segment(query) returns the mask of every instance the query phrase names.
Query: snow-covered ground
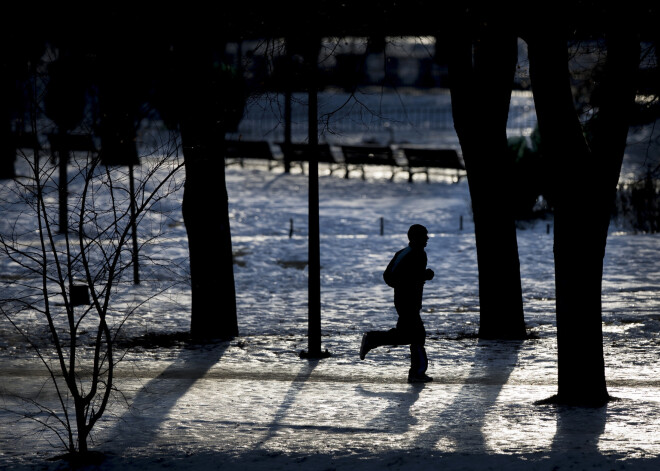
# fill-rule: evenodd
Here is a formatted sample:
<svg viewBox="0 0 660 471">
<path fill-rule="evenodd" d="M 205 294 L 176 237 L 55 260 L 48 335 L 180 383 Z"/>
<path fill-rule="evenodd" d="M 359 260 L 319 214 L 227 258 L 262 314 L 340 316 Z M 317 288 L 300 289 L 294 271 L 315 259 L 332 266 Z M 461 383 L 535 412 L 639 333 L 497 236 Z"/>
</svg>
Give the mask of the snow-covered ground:
<svg viewBox="0 0 660 471">
<path fill-rule="evenodd" d="M 330 174 L 322 164 L 320 186 L 322 345 L 332 356 L 316 361 L 299 359 L 299 351 L 307 349 L 307 176 L 296 169 L 289 175 L 255 162 L 227 168 L 240 336 L 232 341 L 203 346 L 174 341 L 169 347 L 136 346 L 121 361 L 116 380 L 119 394 L 94 432 L 94 448 L 109 453 L 101 469 L 319 469 L 657 469 L 660 465 L 660 270 L 660 236 L 625 232 L 624 228 L 612 227 L 607 249 L 603 287 L 603 321 L 606 373 L 610 395 L 618 399 L 599 409 L 563 408 L 535 403 L 556 393 L 556 344 L 551 219 L 524 224 L 518 231 L 526 322 L 532 338 L 521 343 L 476 340 L 479 316 L 476 255 L 466 179 L 456 183 L 435 173 L 429 185 L 421 179 L 410 185 L 403 173 L 390 182 L 388 169 L 371 169 L 365 181 Z M 423 314 L 428 334 L 429 373 L 436 381 L 423 386 L 407 385 L 408 352 L 405 347 L 375 349 L 361 362 L 357 354 L 363 331 L 390 328 L 396 320 L 391 291 L 380 276 L 392 253 L 406 244 L 405 232 L 411 223 L 425 224 L 431 233 L 426 253 L 437 277 L 426 285 Z M 6 320 L 0 318 L 0 469 L 58 469 L 64 464 L 44 460 L 57 454 L 52 435 L 33 421 L 16 419 L 28 406 L 11 393 L 54 407 L 56 403 L 49 380 L 33 352 L 14 334 Z M 167 265 L 143 266 L 140 286 L 127 283 L 115 298 L 114 306 L 132 306 L 166 285 L 168 289 L 142 306 L 124 327 L 122 337 L 188 332 L 190 295 L 187 279 L 187 243 L 178 205 L 179 191 L 170 203 L 172 219 L 159 243 L 146 246 L 144 255 L 168 261 Z M 1 258 L 0 267 L 7 279 L 17 268 Z M 640 165 L 632 154 L 625 164 L 630 168 Z"/>
</svg>

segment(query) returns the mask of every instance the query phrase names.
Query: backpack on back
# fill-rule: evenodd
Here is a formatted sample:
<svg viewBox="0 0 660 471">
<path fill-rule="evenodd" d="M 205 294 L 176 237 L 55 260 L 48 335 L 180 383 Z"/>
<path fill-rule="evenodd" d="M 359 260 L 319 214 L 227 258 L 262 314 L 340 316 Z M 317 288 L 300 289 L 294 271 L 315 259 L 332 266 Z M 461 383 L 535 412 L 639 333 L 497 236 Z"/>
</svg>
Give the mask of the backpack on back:
<svg viewBox="0 0 660 471">
<path fill-rule="evenodd" d="M 383 273 L 383 278 L 386 284 L 394 289 L 397 286 L 398 282 L 395 270 L 397 266 L 407 253 L 410 249 L 407 247 L 395 253 Z"/>
</svg>

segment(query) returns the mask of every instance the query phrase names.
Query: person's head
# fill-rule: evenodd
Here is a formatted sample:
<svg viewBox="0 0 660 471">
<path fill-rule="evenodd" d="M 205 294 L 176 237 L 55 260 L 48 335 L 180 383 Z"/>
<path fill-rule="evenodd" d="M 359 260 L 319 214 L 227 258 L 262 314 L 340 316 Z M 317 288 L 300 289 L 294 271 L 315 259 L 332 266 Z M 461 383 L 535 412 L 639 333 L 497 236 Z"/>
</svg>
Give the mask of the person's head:
<svg viewBox="0 0 660 471">
<path fill-rule="evenodd" d="M 423 225 L 417 224 L 413 224 L 409 229 L 407 234 L 411 246 L 425 247 L 429 238 L 428 235 L 428 230 Z"/>
</svg>

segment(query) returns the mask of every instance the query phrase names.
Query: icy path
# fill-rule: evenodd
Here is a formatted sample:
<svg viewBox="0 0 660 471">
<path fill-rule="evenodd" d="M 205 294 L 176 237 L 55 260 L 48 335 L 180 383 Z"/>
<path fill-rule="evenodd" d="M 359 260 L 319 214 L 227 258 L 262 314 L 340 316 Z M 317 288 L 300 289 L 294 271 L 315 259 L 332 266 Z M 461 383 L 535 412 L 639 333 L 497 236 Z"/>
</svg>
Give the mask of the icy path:
<svg viewBox="0 0 660 471">
<path fill-rule="evenodd" d="M 408 360 L 405 347 L 372 351 L 363 362 L 357 358 L 358 335 L 348 335 L 326 341 L 332 357 L 318 361 L 300 360 L 295 353 L 305 346 L 305 338 L 255 336 L 205 347 L 146 350 L 126 359 L 118 377 L 118 386 L 134 406 L 131 410 L 115 405 L 114 414 L 101 424 L 95 436 L 100 448 L 111 455 L 102 469 L 236 469 L 297 469 L 411 469 L 437 469 L 569 469 L 656 469 L 660 462 L 660 391 L 657 385 L 630 380 L 611 384 L 609 390 L 618 400 L 596 410 L 534 404 L 557 391 L 550 365 L 532 358 L 552 346 L 549 341 L 500 342 L 471 339 L 429 341 L 430 371 L 436 381 L 425 385 L 408 385 L 405 381 Z M 17 468 L 46 469 L 40 460 L 54 454 L 34 428 L 23 426 L 17 435 L 3 416 L 0 468 L 12 462 Z M 2 377 L 7 387 L 20 384 L 20 393 L 33 395 L 46 379 L 41 372 L 27 370 L 17 371 L 5 366 Z M 31 450 L 22 448 L 31 442 Z"/>
</svg>

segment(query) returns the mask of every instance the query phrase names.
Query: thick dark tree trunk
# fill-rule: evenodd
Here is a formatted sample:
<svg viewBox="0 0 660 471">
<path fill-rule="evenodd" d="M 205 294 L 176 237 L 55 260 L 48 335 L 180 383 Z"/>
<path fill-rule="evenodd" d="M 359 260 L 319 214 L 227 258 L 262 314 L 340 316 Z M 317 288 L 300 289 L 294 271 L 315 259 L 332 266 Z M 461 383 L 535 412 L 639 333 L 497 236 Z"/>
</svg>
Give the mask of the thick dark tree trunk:
<svg viewBox="0 0 660 471">
<path fill-rule="evenodd" d="M 456 34 L 449 38 L 449 72 L 454 124 L 461 146 L 466 167 L 474 217 L 479 276 L 480 322 L 479 337 L 490 339 L 520 339 L 526 337 L 523 308 L 516 230 L 512 207 L 513 163 L 508 155 L 506 128 L 517 55 L 516 37 L 504 31 L 486 27 L 479 31 L 478 41 L 474 41 L 470 28 L 458 28 Z"/>
<path fill-rule="evenodd" d="M 188 237 L 190 260 L 192 299 L 191 318 L 191 335 L 197 339 L 225 339 L 235 337 L 238 333 L 232 248 L 229 222 L 228 199 L 224 175 L 224 163 L 223 136 L 209 136 L 205 139 L 187 131 L 188 126 L 195 126 L 194 122 L 182 127 L 182 140 L 184 151 L 186 174 L 183 202 L 183 215 Z"/>
<path fill-rule="evenodd" d="M 197 339 L 229 339 L 238 335 L 238 329 L 232 247 L 229 219 L 228 198 L 225 179 L 224 137 L 226 130 L 234 126 L 242 113 L 244 102 L 241 98 L 243 91 L 227 69 L 217 66 L 221 61 L 222 48 L 210 50 L 201 43 L 191 43 L 182 48 L 180 62 L 182 78 L 181 102 L 178 111 L 186 172 L 182 210 L 188 237 L 192 290 L 191 335 Z"/>
<path fill-rule="evenodd" d="M 639 43 L 628 37 L 611 38 L 608 44 L 608 56 L 602 91 L 603 99 L 599 106 L 590 142 L 586 140 L 574 106 L 569 79 L 567 43 L 563 35 L 554 31 L 543 31 L 528 38 L 530 71 L 543 150 L 551 163 L 552 197 L 554 202 L 555 224 L 554 242 L 558 352 L 558 402 L 580 405 L 601 405 L 609 399 L 605 379 L 602 334 L 601 286 L 607 232 L 626 140 L 630 107 L 634 102 L 634 79 L 639 57 Z"/>
</svg>

